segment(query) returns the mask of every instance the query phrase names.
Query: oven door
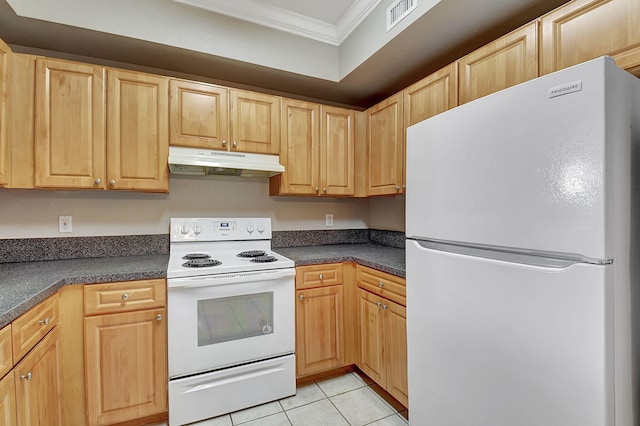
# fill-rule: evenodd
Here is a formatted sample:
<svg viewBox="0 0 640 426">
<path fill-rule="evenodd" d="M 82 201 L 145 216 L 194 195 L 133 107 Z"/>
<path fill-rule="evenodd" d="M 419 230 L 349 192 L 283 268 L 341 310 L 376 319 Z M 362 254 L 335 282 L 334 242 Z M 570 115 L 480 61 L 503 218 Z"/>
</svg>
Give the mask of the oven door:
<svg viewBox="0 0 640 426">
<path fill-rule="evenodd" d="M 169 375 L 171 379 L 293 353 L 295 348 L 295 316 L 294 312 L 295 268 L 284 269 L 168 279 L 168 335 Z"/>
</svg>

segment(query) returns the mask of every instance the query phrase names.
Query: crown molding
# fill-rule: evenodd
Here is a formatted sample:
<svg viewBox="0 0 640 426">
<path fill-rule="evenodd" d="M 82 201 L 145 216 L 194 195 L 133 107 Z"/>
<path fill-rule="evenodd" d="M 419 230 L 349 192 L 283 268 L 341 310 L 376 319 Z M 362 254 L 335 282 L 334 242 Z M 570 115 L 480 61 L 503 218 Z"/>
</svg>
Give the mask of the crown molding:
<svg viewBox="0 0 640 426">
<path fill-rule="evenodd" d="M 336 25 L 328 23 L 281 8 L 269 5 L 253 0 L 172 0 L 183 4 L 275 29 L 311 39 L 335 46 L 339 46 L 348 36 L 382 0 L 356 0 L 353 4 L 338 21 Z"/>
</svg>

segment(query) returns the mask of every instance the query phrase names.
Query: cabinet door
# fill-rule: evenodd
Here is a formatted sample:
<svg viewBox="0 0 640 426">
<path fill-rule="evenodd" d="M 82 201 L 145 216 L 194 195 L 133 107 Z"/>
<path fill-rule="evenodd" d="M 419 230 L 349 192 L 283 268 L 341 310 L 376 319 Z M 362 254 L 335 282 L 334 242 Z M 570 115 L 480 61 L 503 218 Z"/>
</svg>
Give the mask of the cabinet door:
<svg viewBox="0 0 640 426">
<path fill-rule="evenodd" d="M 105 144 L 104 100 L 104 68 L 85 64 L 49 59 L 37 59 L 36 64 L 35 109 L 35 187 L 56 188 L 104 188 Z"/>
<path fill-rule="evenodd" d="M 159 192 L 168 192 L 168 80 L 163 77 L 113 69 L 108 69 L 107 130 L 107 188 Z"/>
<path fill-rule="evenodd" d="M 167 410 L 167 365 L 165 308 L 135 312 L 85 317 L 85 349 L 87 405 L 89 425 L 103 425 L 121 422 L 162 412 Z"/>
<path fill-rule="evenodd" d="M 385 388 L 386 381 L 386 370 L 383 357 L 384 345 L 384 313 L 382 309 L 382 299 L 363 290 L 359 289 L 359 318 L 360 340 L 360 360 L 358 367 L 373 380 Z"/>
<path fill-rule="evenodd" d="M 231 150 L 247 152 L 270 154 L 280 154 L 280 108 L 281 102 L 279 97 L 257 93 L 238 90 L 230 90 L 230 130 Z"/>
<path fill-rule="evenodd" d="M 280 152 L 280 159 L 285 167 L 285 171 L 280 177 L 280 194 L 299 195 L 315 195 L 319 193 L 319 140 L 320 136 L 319 127 L 319 105 L 317 104 L 287 99 L 282 99 L 282 144 Z"/>
<path fill-rule="evenodd" d="M 16 397 L 17 426 L 24 426 L 61 425 L 60 394 L 61 385 L 60 380 L 60 349 L 58 337 L 58 327 L 54 327 L 14 369 Z"/>
<path fill-rule="evenodd" d="M 320 181 L 322 195 L 350 196 L 355 194 L 355 112 L 347 109 L 327 106 L 322 106 L 321 110 L 320 165 Z"/>
<path fill-rule="evenodd" d="M 367 110 L 367 195 L 384 195 L 402 193 L 404 153 L 403 150 L 402 93 L 398 93 Z"/>
<path fill-rule="evenodd" d="M 13 426 L 17 424 L 16 415 L 16 402 L 14 374 L 11 372 L 4 377 L 0 382 L 0 426 Z"/>
<path fill-rule="evenodd" d="M 404 91 L 404 125 L 405 129 L 412 125 L 457 106 L 458 102 L 458 84 L 457 63 L 453 63 L 428 76 L 408 87 Z"/>
<path fill-rule="evenodd" d="M 344 366 L 343 289 L 342 285 L 338 285 L 307 290 L 302 290 L 295 292 L 298 299 L 296 311 L 296 346 L 297 376 L 299 377 Z"/>
<path fill-rule="evenodd" d="M 480 48 L 459 60 L 459 105 L 537 77 L 538 73 L 538 50 L 537 46 L 538 30 L 538 22 L 535 21 L 512 32 Z"/>
<path fill-rule="evenodd" d="M 13 361 L 12 338 L 12 327 L 10 323 L 0 330 L 0 377 L 4 376 L 7 373 L 13 368 Z"/>
<path fill-rule="evenodd" d="M 228 112 L 227 89 L 219 86 L 180 80 L 170 80 L 170 145 L 223 150 L 228 150 Z"/>
<path fill-rule="evenodd" d="M 544 16 L 541 21 L 541 74 L 546 74 L 564 68 L 604 55 L 612 56 L 620 68 L 629 69 L 640 66 L 640 3 L 636 0 L 574 0 Z"/>
<path fill-rule="evenodd" d="M 9 162 L 8 139 L 7 133 L 8 113 L 8 99 L 10 58 L 11 52 L 10 48 L 0 39 L 0 187 L 9 184 Z"/>
<path fill-rule="evenodd" d="M 386 390 L 407 408 L 408 406 L 408 386 L 407 363 L 407 343 L 406 320 L 406 308 L 390 301 L 383 301 L 383 307 L 385 318 L 385 352 L 386 374 Z"/>
</svg>

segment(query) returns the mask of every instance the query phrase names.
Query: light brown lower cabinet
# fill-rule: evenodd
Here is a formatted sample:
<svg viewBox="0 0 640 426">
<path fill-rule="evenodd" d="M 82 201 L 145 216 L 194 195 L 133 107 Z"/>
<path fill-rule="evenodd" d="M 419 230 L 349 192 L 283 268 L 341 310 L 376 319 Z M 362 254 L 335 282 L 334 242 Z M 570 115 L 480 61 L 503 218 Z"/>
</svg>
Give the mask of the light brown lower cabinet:
<svg viewBox="0 0 640 426">
<path fill-rule="evenodd" d="M 11 372 L 0 381 L 0 426 L 11 426 L 17 424 L 16 415 L 16 409 L 15 398 L 16 400 L 15 389 L 14 374 Z"/>
<path fill-rule="evenodd" d="M 60 346 L 58 336 L 58 327 L 54 327 L 15 367 L 13 371 L 16 395 L 16 417 L 18 426 L 54 426 L 61 425 L 60 393 L 61 389 L 60 374 Z"/>
<path fill-rule="evenodd" d="M 85 285 L 85 363 L 88 424 L 92 426 L 114 424 L 167 412 L 167 341 L 166 308 L 161 306 L 152 309 L 132 310 L 132 306 L 151 306 L 164 305 L 164 292 L 158 296 L 151 290 L 160 285 L 164 286 L 165 280 L 152 280 L 115 283 L 111 285 Z M 96 293 L 109 303 L 95 306 L 86 302 L 95 299 Z M 116 311 L 112 313 L 89 316 L 103 309 Z"/>
<path fill-rule="evenodd" d="M 296 334 L 297 376 L 299 377 L 340 367 L 345 364 L 344 355 L 343 297 L 343 285 L 331 286 L 297 291 L 296 321 L 297 329 Z"/>
<path fill-rule="evenodd" d="M 363 289 L 359 289 L 359 303 L 358 307 L 360 336 L 360 347 L 358 367 L 373 380 L 406 407 L 408 407 L 407 349 L 406 326 L 406 307 Z"/>
<path fill-rule="evenodd" d="M 343 265 L 339 263 L 303 266 L 296 268 L 296 351 L 297 377 L 302 377 L 345 366 L 345 344 L 344 325 Z"/>
</svg>

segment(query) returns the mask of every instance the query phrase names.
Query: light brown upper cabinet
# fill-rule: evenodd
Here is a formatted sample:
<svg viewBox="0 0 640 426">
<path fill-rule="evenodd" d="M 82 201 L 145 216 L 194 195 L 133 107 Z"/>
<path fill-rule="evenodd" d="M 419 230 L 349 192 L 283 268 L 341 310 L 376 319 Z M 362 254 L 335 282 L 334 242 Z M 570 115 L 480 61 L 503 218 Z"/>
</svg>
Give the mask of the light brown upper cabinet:
<svg viewBox="0 0 640 426">
<path fill-rule="evenodd" d="M 537 77 L 538 73 L 538 49 L 537 45 L 538 33 L 538 22 L 534 21 L 478 49 L 462 58 L 458 61 L 459 71 L 459 105 Z"/>
<path fill-rule="evenodd" d="M 402 112 L 403 110 L 402 91 L 373 106 L 366 111 L 367 153 L 367 196 L 398 194 L 403 192 L 404 145 Z"/>
<path fill-rule="evenodd" d="M 170 84 L 170 145 L 223 150 L 227 150 L 231 147 L 228 136 L 228 89 L 210 84 L 171 79 Z"/>
<path fill-rule="evenodd" d="M 320 108 L 318 104 L 288 99 L 282 99 L 282 128 L 280 160 L 285 168 L 285 172 L 270 179 L 270 195 L 315 195 L 319 193 L 319 142 L 320 138 L 319 123 Z"/>
<path fill-rule="evenodd" d="M 412 125 L 457 106 L 458 102 L 458 86 L 457 63 L 452 63 L 404 89 L 404 123 L 405 129 Z"/>
<path fill-rule="evenodd" d="M 268 154 L 278 154 L 280 150 L 280 97 L 246 91 L 231 89 L 204 83 L 181 80 L 170 80 L 170 145 L 221 150 Z"/>
<path fill-rule="evenodd" d="M 43 58 L 36 60 L 35 120 L 36 132 L 34 151 L 35 169 L 35 186 L 43 188 L 105 188 L 105 163 L 104 68 L 86 64 Z"/>
<path fill-rule="evenodd" d="M 8 95 L 10 58 L 11 52 L 10 48 L 0 39 L 0 187 L 9 184 L 9 146 L 7 134 L 8 112 Z"/>
<path fill-rule="evenodd" d="M 230 117 L 230 149 L 244 152 L 268 154 L 278 154 L 280 150 L 280 111 L 281 101 L 279 97 L 253 92 L 231 89 L 229 93 Z"/>
<path fill-rule="evenodd" d="M 168 85 L 167 78 L 113 69 L 107 71 L 108 79 L 105 86 L 105 68 L 93 65 L 52 59 L 40 58 L 36 60 L 35 87 L 34 185 L 41 188 L 114 189 L 161 192 L 168 192 L 168 169 L 167 165 L 168 149 Z"/>
<path fill-rule="evenodd" d="M 168 192 L 168 79 L 164 77 L 114 69 L 108 69 L 107 120 L 107 188 L 157 192 Z"/>
<path fill-rule="evenodd" d="M 288 99 L 282 99 L 282 131 L 280 159 L 285 167 L 285 173 L 270 178 L 270 195 L 309 195 L 342 196 L 354 195 L 355 182 L 355 112 L 351 110 Z"/>
<path fill-rule="evenodd" d="M 321 133 L 320 154 L 320 176 L 321 190 L 324 195 L 351 196 L 355 194 L 355 112 L 352 110 L 322 105 L 320 109 L 321 121 L 320 129 Z"/>
<path fill-rule="evenodd" d="M 542 17 L 541 22 L 541 74 L 545 74 L 604 55 L 612 56 L 619 67 L 630 70 L 636 74 L 640 73 L 640 2 L 636 0 L 574 0 Z"/>
</svg>

